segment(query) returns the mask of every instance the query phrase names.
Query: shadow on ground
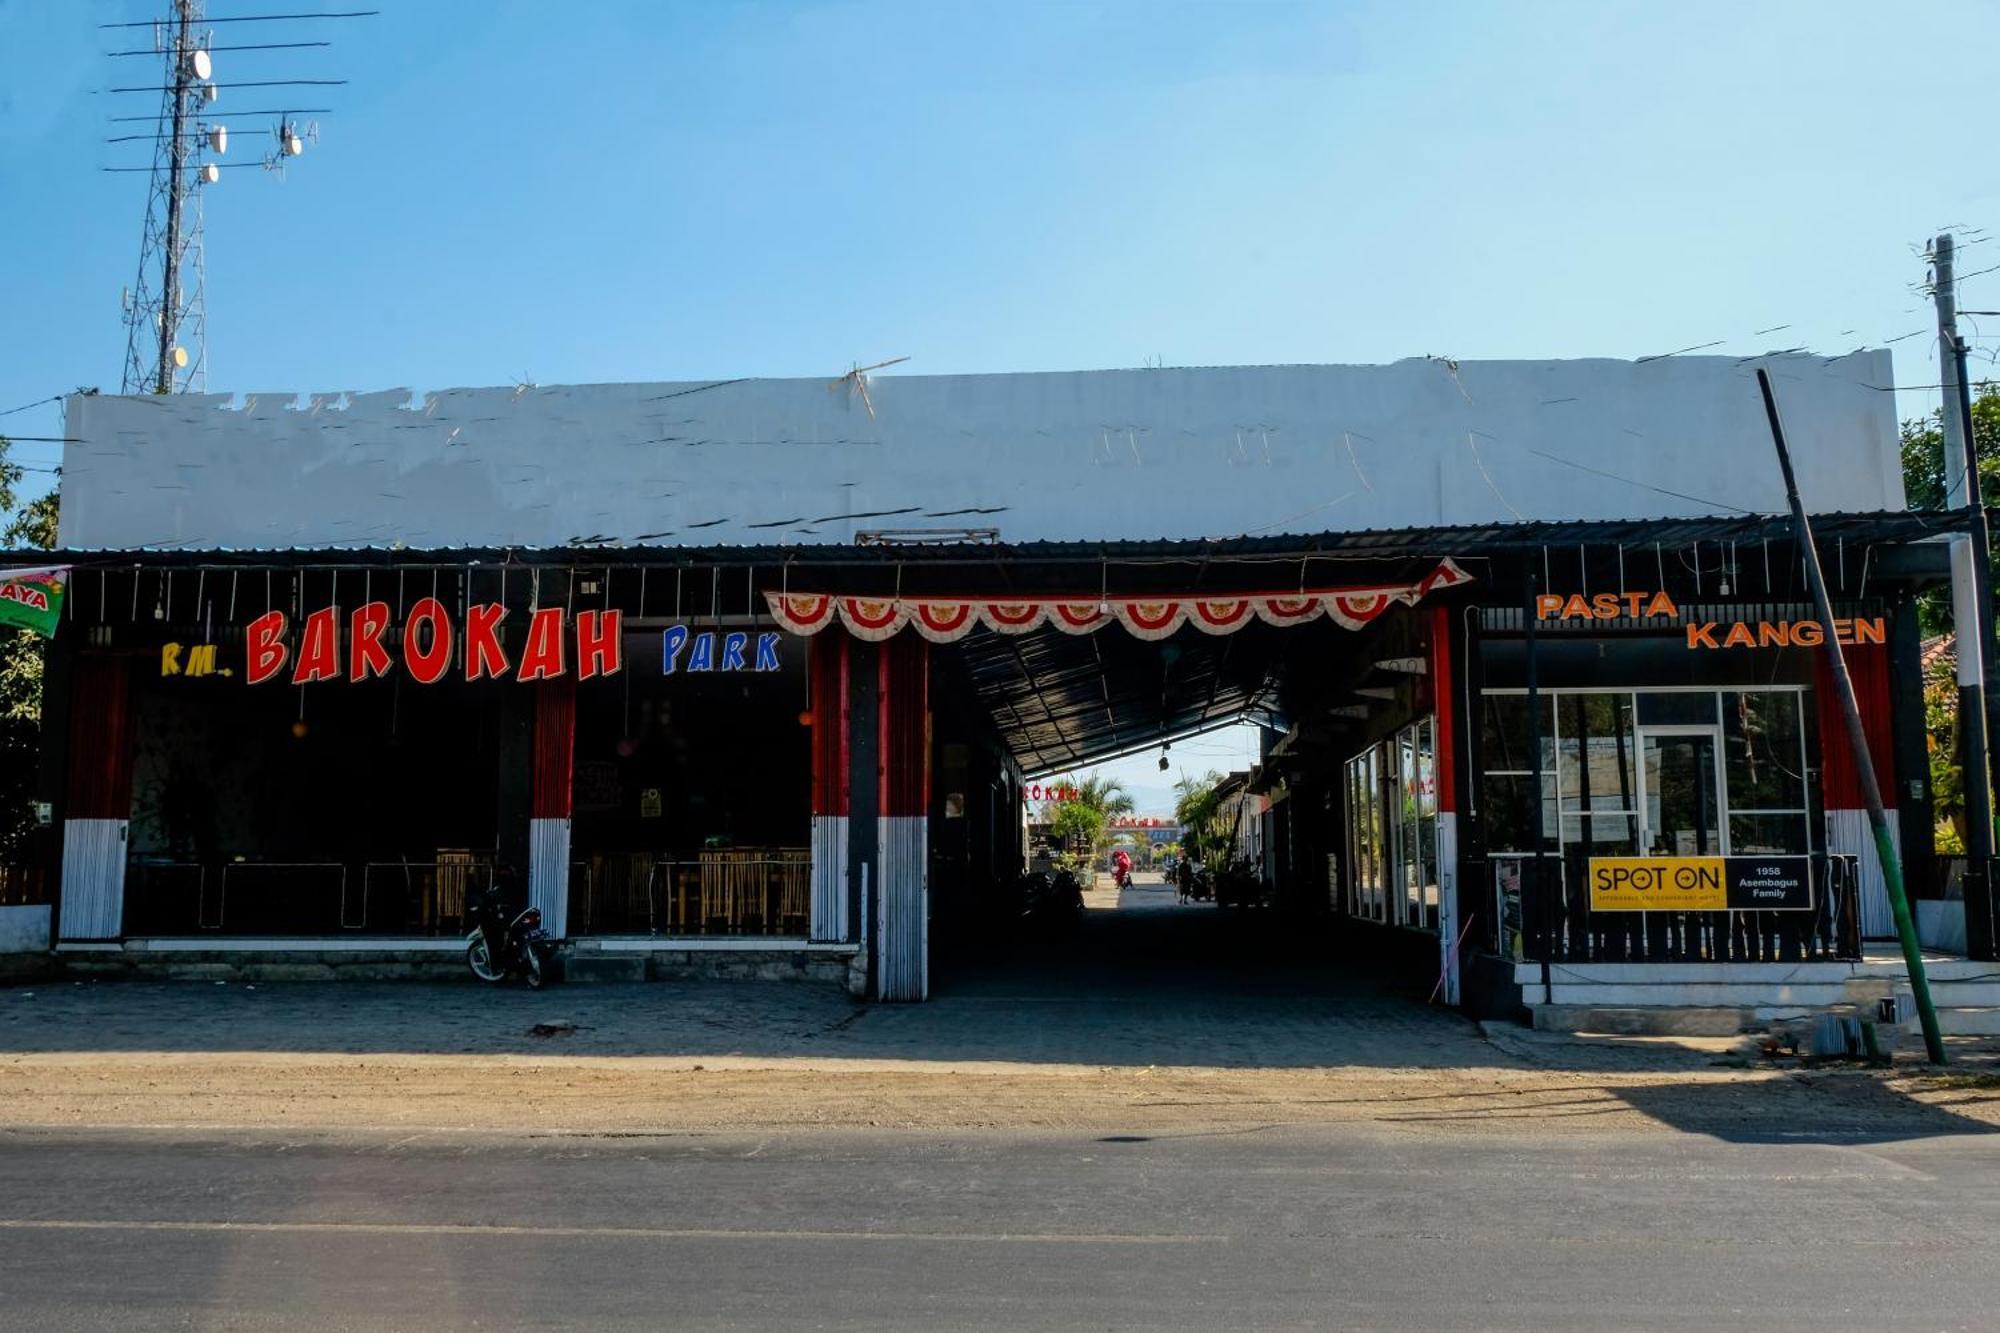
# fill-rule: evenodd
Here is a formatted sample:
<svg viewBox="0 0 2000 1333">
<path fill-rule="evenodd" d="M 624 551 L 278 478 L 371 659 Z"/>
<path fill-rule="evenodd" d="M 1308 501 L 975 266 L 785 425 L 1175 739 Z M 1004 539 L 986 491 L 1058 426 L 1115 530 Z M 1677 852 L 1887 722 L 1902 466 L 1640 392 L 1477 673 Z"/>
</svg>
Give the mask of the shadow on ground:
<svg viewBox="0 0 2000 1333">
<path fill-rule="evenodd" d="M 1210 1106 L 1234 1120 L 1340 1118 L 1440 1129 L 1475 1124 L 1527 1132 L 1632 1124 L 1632 1111 L 1671 1127 L 1742 1142 L 1860 1142 L 1991 1131 L 2000 1090 L 1974 1079 L 1946 1094 L 1879 1073 L 1718 1068 L 1715 1051 L 1616 1037 L 1561 1038 L 1496 1028 L 1492 1039 L 1456 1012 L 1425 1003 L 1429 978 L 1398 973 L 1377 960 L 1342 957 L 1329 940 L 1272 914 L 1176 903 L 1165 890 L 1140 889 L 1113 910 L 1090 910 L 1074 936 L 941 955 L 934 1000 L 924 1005 L 863 1005 L 828 987 L 723 982 L 565 986 L 541 993 L 464 984 L 63 982 L 0 991 L 0 1054 L 227 1053 L 386 1055 L 513 1055 L 858 1062 L 893 1076 L 995 1068 L 1015 1077 L 1078 1068 L 1109 1079 L 1171 1074 L 1155 1095 L 1133 1085 L 1132 1111 Z"/>
</svg>

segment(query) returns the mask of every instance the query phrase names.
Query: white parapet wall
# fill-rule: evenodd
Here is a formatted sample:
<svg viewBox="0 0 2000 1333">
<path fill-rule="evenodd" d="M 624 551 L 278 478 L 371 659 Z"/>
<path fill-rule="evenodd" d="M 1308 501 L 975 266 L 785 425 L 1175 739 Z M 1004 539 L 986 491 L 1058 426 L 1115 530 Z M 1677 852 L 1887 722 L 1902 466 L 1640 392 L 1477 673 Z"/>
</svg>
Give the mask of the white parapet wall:
<svg viewBox="0 0 2000 1333">
<path fill-rule="evenodd" d="M 0 954 L 43 953 L 51 947 L 51 908 L 45 904 L 24 906 L 0 906 Z"/>
<path fill-rule="evenodd" d="M 847 543 L 865 529 L 996 527 L 1006 541 L 1184 538 L 1558 519 L 1632 519 L 1785 509 L 1753 370 L 1772 367 L 1809 507 L 1822 513 L 1904 507 L 1888 351 L 1834 357 L 1460 362 L 1420 359 L 1379 366 L 1271 366 L 952 376 L 882 375 L 867 381 L 819 378 L 351 393 L 71 397 L 68 404 L 60 538 L 68 548 L 659 545 Z"/>
</svg>

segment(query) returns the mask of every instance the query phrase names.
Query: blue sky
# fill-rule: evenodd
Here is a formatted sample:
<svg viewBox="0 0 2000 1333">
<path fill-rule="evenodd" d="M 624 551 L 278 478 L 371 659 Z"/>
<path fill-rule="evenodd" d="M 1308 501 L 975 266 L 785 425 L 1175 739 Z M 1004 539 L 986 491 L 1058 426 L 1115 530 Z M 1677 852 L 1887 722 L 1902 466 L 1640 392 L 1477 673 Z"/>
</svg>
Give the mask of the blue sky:
<svg viewBox="0 0 2000 1333">
<path fill-rule="evenodd" d="M 380 17 L 330 25 L 330 51 L 218 55 L 218 78 L 335 77 L 321 139 L 283 180 L 230 171 L 206 198 L 210 389 L 242 392 L 825 373 L 898 355 L 926 373 L 1173 364 L 1645 355 L 1719 341 L 1717 352 L 1878 344 L 1928 326 L 1918 245 L 1943 225 L 2000 228 L 1988 119 L 2000 7 L 1990 3 L 1533 3 L 765 4 L 368 0 Z M 132 38 L 94 25 L 157 13 L 137 0 L 0 0 L 0 46 L 14 54 L 0 100 L 0 411 L 85 383 L 117 388 L 125 342 L 117 300 L 135 271 L 146 178 L 100 171 L 144 157 L 103 143 L 109 115 L 153 110 L 151 98 L 103 94 L 147 62 L 104 55 Z M 210 0 L 213 15 L 368 7 L 325 0 Z M 1935 383 L 1929 338 L 1895 342 L 1901 384 Z M 58 435 L 60 416 L 48 407 L 0 418 L 11 433 Z M 2000 310 L 1999 272 L 1966 281 L 1967 306 Z M 1998 241 L 1966 251 L 1966 271 L 2000 263 Z M 16 457 L 46 467 L 56 447 L 21 444 Z M 262 149 L 239 121 L 232 160 Z M 270 105 L 236 89 L 218 109 Z"/>
</svg>

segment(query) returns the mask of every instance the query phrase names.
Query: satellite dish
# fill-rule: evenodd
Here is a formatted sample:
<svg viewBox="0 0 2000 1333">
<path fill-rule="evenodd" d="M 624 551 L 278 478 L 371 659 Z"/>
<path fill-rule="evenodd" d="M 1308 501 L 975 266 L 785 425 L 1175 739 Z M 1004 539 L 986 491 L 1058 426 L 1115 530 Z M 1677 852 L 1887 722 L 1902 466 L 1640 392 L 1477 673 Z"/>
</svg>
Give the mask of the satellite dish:
<svg viewBox="0 0 2000 1333">
<path fill-rule="evenodd" d="M 202 95 L 204 100 L 210 103 L 216 102 L 219 97 L 219 90 L 216 84 L 207 83 L 202 86 Z"/>
<path fill-rule="evenodd" d="M 210 79 L 212 75 L 212 62 L 209 52 L 204 49 L 195 49 L 189 57 L 189 68 L 196 78 L 204 80 Z"/>
<path fill-rule="evenodd" d="M 183 369 L 187 367 L 189 360 L 188 354 L 185 348 L 180 346 L 174 346 L 171 351 L 170 358 L 177 369 Z"/>
<path fill-rule="evenodd" d="M 211 163 L 200 166 L 199 175 L 202 182 L 206 184 L 214 184 L 219 182 L 219 168 L 216 164 Z"/>
<path fill-rule="evenodd" d="M 283 150 L 287 156 L 297 156 L 302 154 L 304 146 L 303 140 L 297 133 L 295 129 L 288 127 L 283 138 Z"/>
<path fill-rule="evenodd" d="M 228 137 L 227 126 L 215 125 L 208 129 L 208 138 L 211 149 L 218 154 L 226 153 L 227 149 Z"/>
</svg>

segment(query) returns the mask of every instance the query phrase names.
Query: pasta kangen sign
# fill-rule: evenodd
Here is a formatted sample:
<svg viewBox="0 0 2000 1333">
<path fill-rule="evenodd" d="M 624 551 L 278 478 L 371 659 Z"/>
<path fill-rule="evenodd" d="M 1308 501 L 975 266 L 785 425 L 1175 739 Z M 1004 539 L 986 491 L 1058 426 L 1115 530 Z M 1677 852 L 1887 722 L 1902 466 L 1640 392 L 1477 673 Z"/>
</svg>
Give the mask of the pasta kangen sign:
<svg viewBox="0 0 2000 1333">
<path fill-rule="evenodd" d="M 1825 642 L 1824 626 L 1815 619 L 1787 621 L 1688 622 L 1682 626 L 1687 649 L 1818 647 Z M 1537 620 L 1600 620 L 1680 618 L 1680 609 L 1667 593 L 1634 592 L 1582 594 L 1543 594 L 1536 599 Z M 1844 645 L 1886 643 L 1886 623 L 1882 616 L 1834 620 L 1835 641 Z"/>
</svg>

